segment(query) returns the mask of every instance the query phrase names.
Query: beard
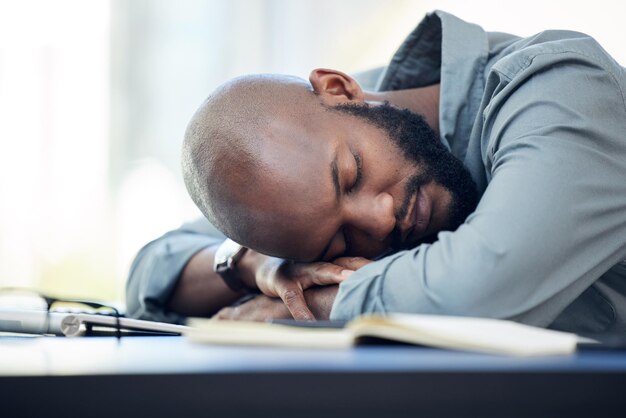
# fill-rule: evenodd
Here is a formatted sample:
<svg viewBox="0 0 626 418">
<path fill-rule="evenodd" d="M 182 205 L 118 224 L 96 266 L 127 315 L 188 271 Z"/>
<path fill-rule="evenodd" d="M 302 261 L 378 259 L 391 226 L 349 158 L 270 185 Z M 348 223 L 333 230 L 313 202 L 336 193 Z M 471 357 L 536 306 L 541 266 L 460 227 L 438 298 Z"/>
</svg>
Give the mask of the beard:
<svg viewBox="0 0 626 418">
<path fill-rule="evenodd" d="M 366 104 L 343 104 L 328 108 L 358 117 L 384 131 L 397 148 L 401 150 L 404 157 L 416 166 L 416 173 L 408 179 L 405 189 L 405 196 L 400 208 L 395 215 L 398 222 L 406 216 L 411 198 L 421 187 L 434 181 L 444 187 L 450 194 L 452 198 L 447 208 L 443 230 L 456 230 L 476 208 L 479 199 L 476 185 L 470 174 L 461 161 L 452 154 L 441 142 L 437 135 L 421 116 L 407 109 L 395 108 L 386 101 L 383 105 L 373 106 Z M 399 243 L 400 231 L 395 230 L 392 234 L 394 239 L 393 249 L 398 250 L 415 246 L 423 242 L 433 242 L 437 233 L 426 237 L 415 243 Z"/>
</svg>

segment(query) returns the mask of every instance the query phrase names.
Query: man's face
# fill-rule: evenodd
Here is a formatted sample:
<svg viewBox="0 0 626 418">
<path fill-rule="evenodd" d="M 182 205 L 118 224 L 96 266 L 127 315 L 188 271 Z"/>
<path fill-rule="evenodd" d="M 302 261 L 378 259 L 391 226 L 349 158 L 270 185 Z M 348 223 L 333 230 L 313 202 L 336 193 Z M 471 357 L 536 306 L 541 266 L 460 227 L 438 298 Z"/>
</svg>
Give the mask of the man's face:
<svg viewBox="0 0 626 418">
<path fill-rule="evenodd" d="M 301 261 L 330 260 L 340 256 L 358 256 L 373 258 L 394 250 L 414 247 L 421 242 L 432 240 L 436 233 L 445 229 L 456 229 L 476 206 L 476 189 L 468 172 L 439 142 L 434 133 L 418 115 L 389 106 L 343 105 L 310 114 L 303 121 L 296 118 L 278 118 L 266 131 L 267 138 L 259 153 L 262 169 L 258 174 L 257 192 L 239 197 L 244 205 L 251 208 L 254 218 L 259 219 L 255 249 L 265 253 Z"/>
</svg>

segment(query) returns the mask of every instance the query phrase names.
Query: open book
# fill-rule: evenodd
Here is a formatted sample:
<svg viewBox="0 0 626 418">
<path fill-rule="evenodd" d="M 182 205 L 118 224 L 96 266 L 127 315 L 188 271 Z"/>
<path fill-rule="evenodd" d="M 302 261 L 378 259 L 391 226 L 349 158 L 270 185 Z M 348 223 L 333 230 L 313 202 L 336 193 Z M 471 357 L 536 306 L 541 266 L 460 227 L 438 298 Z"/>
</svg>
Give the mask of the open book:
<svg viewBox="0 0 626 418">
<path fill-rule="evenodd" d="M 373 315 L 363 316 L 349 322 L 341 329 L 304 326 L 295 326 L 255 322 L 227 321 L 193 318 L 188 321 L 190 328 L 183 333 L 192 341 L 215 344 L 318 348 L 348 348 L 370 337 L 412 344 L 451 349 L 524 356 L 569 354 L 575 351 L 577 343 L 577 335 L 534 327 L 503 320 L 463 317 L 405 314 L 394 314 L 387 316 Z"/>
</svg>

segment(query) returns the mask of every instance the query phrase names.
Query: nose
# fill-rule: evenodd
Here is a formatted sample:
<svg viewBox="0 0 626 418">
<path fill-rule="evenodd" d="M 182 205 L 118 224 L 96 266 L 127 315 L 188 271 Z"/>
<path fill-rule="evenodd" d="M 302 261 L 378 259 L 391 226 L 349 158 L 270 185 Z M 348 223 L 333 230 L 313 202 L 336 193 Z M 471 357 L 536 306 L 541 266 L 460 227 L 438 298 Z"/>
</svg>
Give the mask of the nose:
<svg viewBox="0 0 626 418">
<path fill-rule="evenodd" d="M 373 197 L 364 196 L 353 202 L 349 209 L 349 223 L 353 226 L 368 234 L 378 241 L 383 241 L 389 236 L 395 227 L 396 221 L 394 213 L 393 198 L 389 193 L 381 193 Z"/>
</svg>

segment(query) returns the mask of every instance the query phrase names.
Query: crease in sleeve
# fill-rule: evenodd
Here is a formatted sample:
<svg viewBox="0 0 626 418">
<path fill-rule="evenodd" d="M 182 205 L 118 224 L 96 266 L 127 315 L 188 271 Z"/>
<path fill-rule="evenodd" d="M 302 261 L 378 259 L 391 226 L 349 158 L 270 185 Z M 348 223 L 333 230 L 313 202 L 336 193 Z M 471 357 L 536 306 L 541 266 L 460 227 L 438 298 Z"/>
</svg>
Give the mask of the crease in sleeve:
<svg viewBox="0 0 626 418">
<path fill-rule="evenodd" d="M 180 275 L 190 259 L 196 254 L 206 248 L 219 243 L 219 239 L 203 235 L 186 233 L 171 235 L 166 235 L 150 243 L 141 249 L 132 264 L 129 275 L 126 288 L 126 297 L 127 315 L 132 318 L 173 323 L 184 323 L 185 317 L 174 312 L 168 311 L 165 306 L 178 281 Z"/>
<path fill-rule="evenodd" d="M 394 261 L 402 256 L 400 254 L 393 255 L 365 266 L 354 273 L 345 281 L 340 284 L 339 291 L 333 305 L 330 316 L 331 320 L 348 320 L 366 313 L 386 313 L 387 311 L 384 301 L 384 291 L 385 279 L 388 271 Z"/>
</svg>

